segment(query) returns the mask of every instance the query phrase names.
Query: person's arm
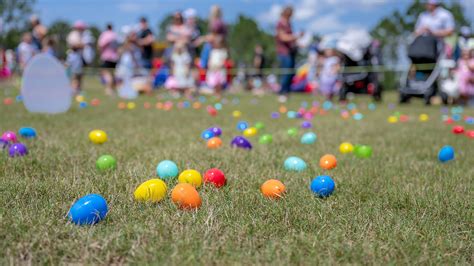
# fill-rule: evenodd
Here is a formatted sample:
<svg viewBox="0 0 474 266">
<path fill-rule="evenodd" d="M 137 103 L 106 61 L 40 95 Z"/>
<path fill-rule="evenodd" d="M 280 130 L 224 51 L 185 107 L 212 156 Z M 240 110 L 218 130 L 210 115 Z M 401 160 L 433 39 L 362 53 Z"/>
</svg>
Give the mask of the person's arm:
<svg viewBox="0 0 474 266">
<path fill-rule="evenodd" d="M 277 34 L 278 39 L 279 39 L 284 42 L 293 42 L 297 40 L 298 38 L 299 37 L 292 34 L 289 34 L 280 29 L 278 29 Z"/>
<path fill-rule="evenodd" d="M 138 42 L 140 46 L 144 46 L 151 45 L 154 41 L 154 37 L 152 33 L 150 31 L 145 37 L 138 40 Z"/>
</svg>

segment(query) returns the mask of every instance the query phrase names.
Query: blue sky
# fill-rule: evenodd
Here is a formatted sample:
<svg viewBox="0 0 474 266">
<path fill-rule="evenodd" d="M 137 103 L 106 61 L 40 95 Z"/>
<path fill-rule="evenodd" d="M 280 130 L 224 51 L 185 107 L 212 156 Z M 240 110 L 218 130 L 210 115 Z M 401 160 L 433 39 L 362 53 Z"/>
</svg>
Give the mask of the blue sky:
<svg viewBox="0 0 474 266">
<path fill-rule="evenodd" d="M 370 28 L 382 17 L 391 13 L 394 9 L 404 10 L 411 0 L 279 0 L 222 0 L 218 1 L 202 0 L 74 0 L 37 0 L 35 11 L 47 25 L 58 19 L 73 21 L 80 19 L 103 28 L 106 22 L 113 22 L 117 27 L 134 24 L 140 16 L 144 15 L 149 18 L 153 28 L 156 28 L 157 23 L 166 15 L 177 10 L 181 10 L 191 7 L 195 8 L 200 16 L 204 17 L 208 15 L 209 7 L 214 4 L 219 4 L 223 9 L 225 20 L 229 22 L 233 22 L 240 13 L 255 18 L 264 29 L 272 29 L 282 6 L 291 3 L 295 9 L 294 27 L 298 31 L 304 30 L 322 34 L 336 32 L 341 32 L 348 28 Z M 470 14 L 472 20 L 474 20 L 474 0 L 459 0 L 466 6 L 466 14 Z"/>
</svg>

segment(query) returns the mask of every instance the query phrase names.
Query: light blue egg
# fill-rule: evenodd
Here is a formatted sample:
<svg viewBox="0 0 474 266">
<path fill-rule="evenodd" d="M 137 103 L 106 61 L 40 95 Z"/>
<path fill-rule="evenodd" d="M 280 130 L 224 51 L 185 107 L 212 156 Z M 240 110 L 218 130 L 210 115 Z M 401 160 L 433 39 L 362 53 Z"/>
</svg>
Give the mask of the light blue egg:
<svg viewBox="0 0 474 266">
<path fill-rule="evenodd" d="M 215 103 L 214 107 L 216 108 L 214 109 L 221 110 L 222 110 L 222 106 L 223 107 L 221 103 Z"/>
<path fill-rule="evenodd" d="M 354 103 L 350 103 L 347 105 L 347 109 L 350 110 L 352 110 L 356 108 L 356 105 Z"/>
<path fill-rule="evenodd" d="M 287 113 L 287 117 L 291 119 L 293 119 L 297 117 L 297 112 L 293 111 L 288 111 Z"/>
<path fill-rule="evenodd" d="M 205 103 L 206 101 L 206 97 L 205 96 L 201 96 L 200 95 L 199 100 L 201 103 Z"/>
<path fill-rule="evenodd" d="M 184 101 L 183 104 L 184 109 L 185 108 L 189 108 L 191 105 L 189 101 Z"/>
<path fill-rule="evenodd" d="M 157 167 L 157 176 L 164 180 L 168 180 L 174 178 L 178 175 L 179 171 L 177 166 L 173 161 L 169 160 L 164 160 L 160 162 Z"/>
<path fill-rule="evenodd" d="M 457 114 L 453 114 L 452 117 L 452 119 L 455 121 L 459 121 L 463 118 L 462 117 L 461 115 L 456 113 Z"/>
<path fill-rule="evenodd" d="M 368 105 L 368 109 L 372 111 L 376 109 L 376 104 L 374 103 L 369 103 Z"/>
<path fill-rule="evenodd" d="M 325 101 L 323 104 L 323 108 L 324 110 L 328 110 L 332 108 L 333 107 L 333 103 L 329 101 Z"/>
<path fill-rule="evenodd" d="M 37 135 L 36 130 L 34 128 L 28 127 L 24 127 L 19 129 L 19 135 L 25 138 L 35 138 Z"/>
<path fill-rule="evenodd" d="M 317 139 L 317 135 L 315 133 L 311 132 L 306 132 L 301 138 L 301 143 L 304 144 L 311 144 L 315 143 Z"/>
<path fill-rule="evenodd" d="M 364 114 L 358 113 L 357 113 L 353 115 L 353 118 L 356 120 L 362 120 L 364 116 L 362 115 Z"/>
<path fill-rule="evenodd" d="M 291 156 L 286 159 L 284 163 L 284 169 L 288 171 L 294 171 L 299 172 L 304 171 L 307 167 L 305 161 L 300 158 L 295 156 Z"/>
<path fill-rule="evenodd" d="M 244 121 L 241 121 L 237 123 L 237 130 L 242 131 L 243 131 L 248 128 L 248 123 Z"/>
</svg>

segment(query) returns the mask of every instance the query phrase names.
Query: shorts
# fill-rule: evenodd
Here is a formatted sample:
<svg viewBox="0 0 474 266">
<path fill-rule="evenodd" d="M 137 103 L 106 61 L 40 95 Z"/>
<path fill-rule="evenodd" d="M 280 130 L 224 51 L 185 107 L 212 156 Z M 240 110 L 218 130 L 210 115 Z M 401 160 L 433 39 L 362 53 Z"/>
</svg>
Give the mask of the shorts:
<svg viewBox="0 0 474 266">
<path fill-rule="evenodd" d="M 115 68 L 117 64 L 117 62 L 107 61 L 103 61 L 102 65 L 101 66 L 102 68 L 115 69 Z"/>
</svg>

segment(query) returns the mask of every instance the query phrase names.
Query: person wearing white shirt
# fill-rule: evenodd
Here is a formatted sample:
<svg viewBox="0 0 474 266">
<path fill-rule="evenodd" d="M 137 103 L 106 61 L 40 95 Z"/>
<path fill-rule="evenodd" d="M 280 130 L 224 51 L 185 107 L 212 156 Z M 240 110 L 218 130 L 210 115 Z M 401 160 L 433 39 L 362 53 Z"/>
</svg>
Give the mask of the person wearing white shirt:
<svg viewBox="0 0 474 266">
<path fill-rule="evenodd" d="M 426 11 L 420 14 L 417 21 L 415 28 L 415 33 L 417 36 L 424 35 L 432 35 L 439 38 L 449 37 L 455 31 L 455 25 L 454 18 L 450 11 L 447 10 L 440 6 L 442 1 L 438 0 L 428 0 L 426 3 Z"/>
</svg>

